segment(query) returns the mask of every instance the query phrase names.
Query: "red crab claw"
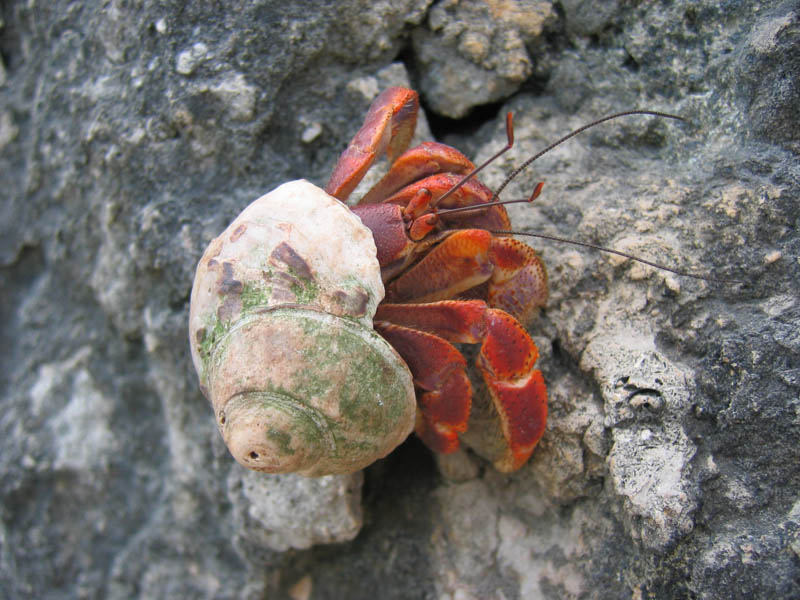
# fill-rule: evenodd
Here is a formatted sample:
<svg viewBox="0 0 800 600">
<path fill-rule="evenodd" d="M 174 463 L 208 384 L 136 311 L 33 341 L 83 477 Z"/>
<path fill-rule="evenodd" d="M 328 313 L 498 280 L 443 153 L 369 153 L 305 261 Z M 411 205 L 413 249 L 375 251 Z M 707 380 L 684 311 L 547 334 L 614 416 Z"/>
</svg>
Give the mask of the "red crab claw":
<svg viewBox="0 0 800 600">
<path fill-rule="evenodd" d="M 528 323 L 539 308 L 546 305 L 548 294 L 548 277 L 543 263 L 533 249 L 521 241 L 508 237 L 493 237 L 490 249 L 490 260 L 494 266 L 487 290 L 487 301 L 490 306 L 504 310 L 523 323 Z"/>
<path fill-rule="evenodd" d="M 407 148 L 414 133 L 419 105 L 417 92 L 404 88 L 394 87 L 385 90 L 377 97 L 370 107 L 363 124 L 337 162 L 326 188 L 326 192 L 343 201 L 349 196 L 361 180 L 379 154 L 386 151 L 391 162 Z"/>
<path fill-rule="evenodd" d="M 489 391 L 506 445 L 505 454 L 495 461 L 495 467 L 504 472 L 516 470 L 526 462 L 544 432 L 547 415 L 547 392 L 541 372 L 533 368 L 538 358 L 538 349 L 520 323 L 505 311 L 489 308 L 483 301 L 447 301 L 413 305 L 381 304 L 375 317 L 377 329 L 398 351 L 407 362 L 418 386 L 424 389 L 433 385 L 433 390 L 424 392 L 420 400 L 421 415 L 418 419 L 418 433 L 430 447 L 441 452 L 453 451 L 459 446 L 456 433 L 465 430 L 466 422 L 459 419 L 469 411 L 471 400 L 464 374 L 464 359 L 448 342 L 482 344 L 476 364 Z M 427 373 L 435 369 L 439 378 L 430 378 Z M 430 395 L 437 395 L 437 403 L 427 401 Z M 428 344 L 429 339 L 439 339 L 439 344 Z M 457 392 L 449 398 L 451 387 Z"/>
<path fill-rule="evenodd" d="M 486 300 L 490 306 L 503 309 L 518 319 L 526 321 L 547 301 L 547 275 L 541 260 L 529 246 L 512 238 L 500 238 L 478 228 L 454 231 L 420 260 L 386 286 L 386 301 L 392 303 L 419 303 L 434 302 L 456 297 L 462 294 Z"/>
</svg>

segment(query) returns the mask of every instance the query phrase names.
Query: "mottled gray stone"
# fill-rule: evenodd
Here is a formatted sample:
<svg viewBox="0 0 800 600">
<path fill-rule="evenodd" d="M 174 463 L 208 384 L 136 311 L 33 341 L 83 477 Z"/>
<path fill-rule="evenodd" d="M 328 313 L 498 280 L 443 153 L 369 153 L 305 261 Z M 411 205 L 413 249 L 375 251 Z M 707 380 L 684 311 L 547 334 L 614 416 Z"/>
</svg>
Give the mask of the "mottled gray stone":
<svg viewBox="0 0 800 600">
<path fill-rule="evenodd" d="M 500 100 L 513 94 L 534 71 L 534 62 L 527 49 L 527 44 L 533 44 L 556 19 L 552 3 L 547 1 L 526 2 L 515 0 L 508 2 L 483 2 L 479 0 L 454 1 L 449 0 L 435 4 L 431 9 L 426 24 L 415 29 L 412 35 L 415 64 L 419 77 L 419 88 L 424 98 L 435 112 L 451 118 L 462 118 L 474 107 Z"/>
<path fill-rule="evenodd" d="M 350 475 L 334 475 L 317 478 L 308 478 L 297 475 L 272 475 L 239 469 L 231 471 L 228 481 L 228 493 L 235 510 L 235 527 L 241 536 L 253 543 L 277 551 L 285 551 L 289 549 L 308 549 L 314 545 L 350 541 L 357 535 L 362 525 L 361 502 L 361 489 L 363 477 L 361 472 Z"/>
<path fill-rule="evenodd" d="M 261 4 L 242 0 L 232 5 L 109 2 L 102 9 L 82 3 L 5 3 L 0 29 L 0 598 L 263 598 L 310 592 L 310 598 L 668 598 L 795 597 L 800 595 L 800 450 L 797 444 L 800 408 L 800 208 L 799 32 L 797 2 L 594 3 L 576 2 L 328 2 Z M 745 281 L 746 285 L 695 281 L 596 252 L 531 239 L 549 267 L 551 302 L 530 328 L 540 348 L 550 401 L 548 429 L 532 460 L 516 474 L 501 475 L 470 451 L 437 462 L 415 439 L 365 471 L 360 516 L 358 478 L 333 483 L 261 479 L 235 465 L 222 444 L 191 367 L 187 339 L 188 296 L 197 260 L 205 247 L 249 201 L 283 182 L 301 177 L 323 185 L 338 155 L 357 129 L 373 96 L 388 85 L 410 83 L 439 117 L 461 115 L 488 102 L 505 102 L 486 122 L 433 122 L 436 133 L 472 157 L 487 157 L 504 144 L 503 113 L 515 113 L 516 147 L 480 177 L 493 187 L 519 162 L 572 129 L 613 111 L 644 107 L 682 114 L 686 123 L 636 116 L 598 126 L 557 148 L 516 179 L 502 195 L 526 196 L 539 179 L 547 182 L 535 205 L 509 208 L 515 228 L 613 246 L 672 266 Z M 542 21 L 503 18 L 534 5 L 552 10 Z"/>
</svg>

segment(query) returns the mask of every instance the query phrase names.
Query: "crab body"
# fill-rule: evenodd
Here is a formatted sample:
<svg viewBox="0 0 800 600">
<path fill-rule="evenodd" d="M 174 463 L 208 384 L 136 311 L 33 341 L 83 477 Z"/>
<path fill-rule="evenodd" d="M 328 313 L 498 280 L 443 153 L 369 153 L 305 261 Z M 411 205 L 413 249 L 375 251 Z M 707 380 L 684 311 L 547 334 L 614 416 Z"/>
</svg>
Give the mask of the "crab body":
<svg viewBox="0 0 800 600">
<path fill-rule="evenodd" d="M 304 181 L 290 182 L 255 201 L 209 246 L 198 265 L 191 300 L 190 342 L 202 389 L 213 405 L 220 431 L 233 456 L 246 467 L 263 471 L 319 475 L 354 471 L 387 454 L 413 430 L 434 452 L 455 452 L 475 410 L 467 360 L 455 344 L 476 344 L 475 365 L 490 399 L 479 411 L 482 420 L 489 412 L 492 434 L 480 452 L 504 472 L 524 465 L 544 431 L 547 411 L 546 391 L 541 372 L 535 368 L 538 351 L 523 325 L 547 300 L 546 272 L 535 252 L 522 242 L 490 232 L 511 228 L 505 209 L 497 205 L 449 214 L 446 209 L 488 204 L 493 193 L 473 178 L 461 181 L 474 166 L 463 154 L 448 146 L 428 142 L 406 151 L 417 121 L 418 99 L 415 91 L 392 87 L 375 98 L 363 125 L 338 161 L 325 191 Z M 344 204 L 377 156 L 386 151 L 392 164 L 387 175 L 350 209 Z"/>
<path fill-rule="evenodd" d="M 516 470 L 527 460 L 544 431 L 547 409 L 546 391 L 541 372 L 534 367 L 539 351 L 520 322 L 528 321 L 547 300 L 547 276 L 541 261 L 529 246 L 513 238 L 494 235 L 490 231 L 511 229 L 505 207 L 497 205 L 449 214 L 446 209 L 489 204 L 493 193 L 474 178 L 461 181 L 475 166 L 464 155 L 449 146 L 428 142 L 405 151 L 415 126 L 418 107 L 417 93 L 404 88 L 390 88 L 375 98 L 362 127 L 338 161 L 325 191 L 344 202 L 380 153 L 386 151 L 392 164 L 387 174 L 351 209 L 373 233 L 386 294 L 375 316 L 375 328 L 399 353 L 411 369 L 418 396 L 417 434 L 433 450 L 447 454 L 459 448 L 459 435 L 468 428 L 473 394 L 465 359 L 453 343 L 481 344 L 475 363 L 491 398 L 502 449 L 491 456 L 498 470 Z"/>
</svg>

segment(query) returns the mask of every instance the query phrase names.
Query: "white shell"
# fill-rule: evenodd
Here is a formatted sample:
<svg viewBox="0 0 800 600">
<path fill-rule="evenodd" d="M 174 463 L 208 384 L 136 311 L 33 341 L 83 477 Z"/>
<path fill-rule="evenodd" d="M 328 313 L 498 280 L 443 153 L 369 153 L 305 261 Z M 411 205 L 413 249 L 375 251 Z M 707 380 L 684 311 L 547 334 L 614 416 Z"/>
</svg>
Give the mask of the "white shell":
<svg viewBox="0 0 800 600">
<path fill-rule="evenodd" d="M 212 403 L 223 438 L 237 461 L 254 470 L 320 475 L 355 471 L 388 454 L 413 430 L 416 401 L 411 376 L 403 360 L 372 328 L 372 318 L 384 292 L 372 234 L 346 206 L 306 180 L 288 182 L 250 204 L 219 237 L 212 241 L 198 264 L 192 295 L 189 326 L 192 357 L 204 393 Z"/>
</svg>

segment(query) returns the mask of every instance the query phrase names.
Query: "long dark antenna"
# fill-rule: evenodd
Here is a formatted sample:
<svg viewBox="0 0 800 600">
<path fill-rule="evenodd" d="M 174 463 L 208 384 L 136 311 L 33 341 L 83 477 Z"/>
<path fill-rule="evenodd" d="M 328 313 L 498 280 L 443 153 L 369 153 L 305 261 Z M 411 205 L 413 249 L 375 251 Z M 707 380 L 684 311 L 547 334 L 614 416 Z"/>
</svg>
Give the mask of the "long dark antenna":
<svg viewBox="0 0 800 600">
<path fill-rule="evenodd" d="M 684 121 L 683 117 L 676 115 L 662 112 L 647 110 L 630 110 L 612 114 L 587 124 L 569 133 L 551 144 L 527 160 L 511 172 L 495 192 L 492 198 L 493 202 L 502 191 L 519 173 L 536 160 L 553 149 L 571 138 L 588 129 L 607 121 L 625 116 L 639 114 L 656 116 Z"/>
<path fill-rule="evenodd" d="M 507 144 L 499 151 L 480 165 L 462 177 L 460 181 L 437 199 L 436 203 L 440 204 L 443 200 L 451 195 L 473 177 L 487 166 L 513 147 L 514 140 L 513 125 L 513 116 L 512 112 L 508 112 L 506 116 L 506 122 Z"/>
<path fill-rule="evenodd" d="M 652 267 L 686 277 L 713 282 L 738 284 L 743 282 L 733 279 L 725 279 L 691 273 L 686 271 L 663 265 L 617 250 L 586 242 L 545 234 L 500 230 L 502 231 L 490 231 L 494 234 L 507 235 L 520 235 L 579 246 L 621 256 L 647 265 Z M 545 182 L 538 182 L 529 198 L 499 201 L 493 201 L 488 203 L 438 210 L 437 215 L 448 214 L 484 209 L 488 207 L 518 203 L 532 203 L 540 194 Z"/>
<path fill-rule="evenodd" d="M 485 209 L 494 206 L 500 206 L 518 203 L 531 203 L 540 195 L 544 185 L 544 182 L 540 182 L 535 186 L 534 190 L 529 198 L 508 200 L 500 201 L 496 200 L 486 203 L 458 207 L 445 209 L 436 209 L 436 214 L 441 215 Z"/>
<path fill-rule="evenodd" d="M 569 133 L 551 144 L 527 160 L 511 172 L 495 192 L 490 202 L 475 205 L 439 210 L 437 214 L 446 214 L 483 209 L 493 206 L 517 203 L 530 203 L 540 195 L 544 183 L 539 181 L 530 197 L 525 199 L 498 201 L 499 194 L 519 173 L 536 160 L 559 145 L 586 130 L 607 121 L 629 115 L 648 115 L 684 121 L 683 117 L 668 113 L 649 110 L 629 110 L 609 115 L 584 125 Z M 557 242 L 570 244 L 616 255 L 662 270 L 681 276 L 710 282 L 734 284 L 743 284 L 741 280 L 719 278 L 697 274 L 653 262 L 628 253 L 594 244 L 546 234 L 511 231 L 492 231 L 493 234 L 510 235 L 520 235 Z M 512 113 L 508 112 L 506 118 L 506 129 L 508 141 L 506 146 L 482 164 L 463 177 L 457 184 L 440 197 L 439 201 L 455 192 L 468 180 L 512 147 L 514 139 L 513 132 Z"/>
<path fill-rule="evenodd" d="M 678 269 L 663 265 L 617 250 L 598 245 L 566 238 L 545 234 L 511 231 L 492 231 L 493 234 L 510 235 L 519 235 L 574 245 L 588 248 L 620 256 L 662 270 L 681 276 L 718 283 L 740 284 L 745 283 L 739 280 L 718 278 L 705 275 L 701 275 Z"/>
</svg>

